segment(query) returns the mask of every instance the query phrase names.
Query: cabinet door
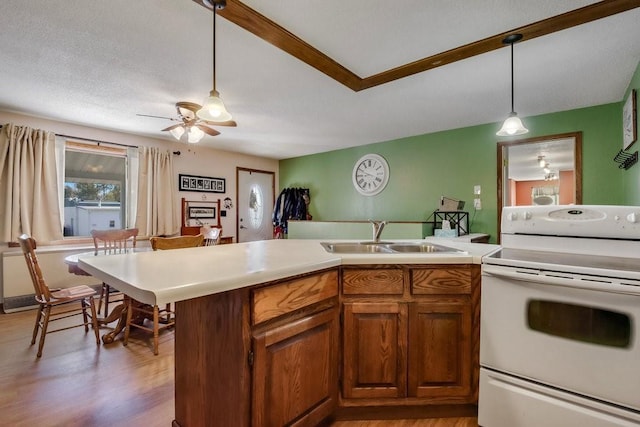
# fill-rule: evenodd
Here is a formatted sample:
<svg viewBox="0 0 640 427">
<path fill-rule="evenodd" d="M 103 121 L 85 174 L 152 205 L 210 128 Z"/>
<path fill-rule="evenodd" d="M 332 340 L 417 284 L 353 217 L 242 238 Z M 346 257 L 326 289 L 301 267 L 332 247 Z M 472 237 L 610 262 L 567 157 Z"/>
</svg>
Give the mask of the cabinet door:
<svg viewBox="0 0 640 427">
<path fill-rule="evenodd" d="M 458 401 L 472 400 L 471 375 L 472 357 L 471 340 L 472 320 L 470 303 L 465 299 L 459 301 L 411 303 L 409 309 L 409 394 L 413 397 L 430 397 L 453 398 Z"/>
<path fill-rule="evenodd" d="M 343 347 L 343 383 L 342 392 L 344 398 L 394 398 L 406 396 L 406 380 L 407 306 L 403 303 L 344 303 Z"/>
<path fill-rule="evenodd" d="M 338 384 L 337 370 L 339 337 L 338 308 L 334 308 L 302 318 L 289 324 L 271 329 L 257 335 L 253 338 L 254 356 L 253 385 L 252 399 L 253 403 L 252 423 L 254 427 L 305 426 L 316 426 L 323 419 L 332 414 L 337 404 Z"/>
</svg>

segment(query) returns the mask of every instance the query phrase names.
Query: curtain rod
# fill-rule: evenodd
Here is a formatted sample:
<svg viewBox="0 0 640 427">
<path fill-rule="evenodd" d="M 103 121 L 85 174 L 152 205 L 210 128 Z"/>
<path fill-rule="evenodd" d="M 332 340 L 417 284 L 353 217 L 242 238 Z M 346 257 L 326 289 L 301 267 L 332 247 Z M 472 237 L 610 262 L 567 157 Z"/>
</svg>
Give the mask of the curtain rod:
<svg viewBox="0 0 640 427">
<path fill-rule="evenodd" d="M 130 145 L 105 141 L 95 140 L 96 139 L 85 138 L 67 135 L 61 134 L 56 134 L 57 136 L 66 138 L 77 139 L 82 141 L 93 142 L 97 143 L 98 145 L 103 144 L 107 144 L 125 147 L 134 148 L 139 148 L 138 146 L 134 145 Z M 173 154 L 178 156 L 182 153 L 179 151 L 174 151 Z"/>
<path fill-rule="evenodd" d="M 98 145 L 102 144 L 106 144 L 125 147 L 132 148 L 139 148 L 138 146 L 112 142 L 104 141 L 93 139 L 74 136 L 62 134 L 54 134 L 57 136 L 67 138 L 75 139 L 83 141 L 92 142 L 97 143 Z M 174 151 L 173 154 L 178 156 L 182 153 L 179 151 Z M 3 125 L 0 125 L 0 129 L 2 129 Z"/>
<path fill-rule="evenodd" d="M 56 136 L 67 138 L 75 139 L 83 141 L 92 142 L 99 144 L 106 144 L 125 147 L 132 148 L 139 148 L 138 146 L 112 142 L 104 141 L 93 139 L 74 136 L 62 134 L 57 134 L 56 132 Z"/>
</svg>

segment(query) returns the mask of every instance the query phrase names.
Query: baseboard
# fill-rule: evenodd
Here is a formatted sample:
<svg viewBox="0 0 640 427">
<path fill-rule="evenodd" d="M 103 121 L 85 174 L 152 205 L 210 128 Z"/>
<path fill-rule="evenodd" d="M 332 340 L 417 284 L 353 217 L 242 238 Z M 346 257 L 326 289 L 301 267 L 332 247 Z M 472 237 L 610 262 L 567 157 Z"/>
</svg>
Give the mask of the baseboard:
<svg viewBox="0 0 640 427">
<path fill-rule="evenodd" d="M 21 311 L 29 310 L 39 307 L 35 300 L 35 294 L 25 295 L 13 297 L 5 297 L 3 303 L 2 309 L 4 313 L 11 313 Z"/>
<path fill-rule="evenodd" d="M 477 405 L 471 404 L 431 404 L 429 405 L 401 406 L 373 406 L 351 407 L 342 407 L 338 408 L 335 414 L 335 420 L 341 421 L 352 420 L 370 420 L 417 419 L 440 418 L 463 417 L 477 417 Z"/>
<path fill-rule="evenodd" d="M 27 294 L 29 295 L 24 295 L 12 297 L 5 297 L 1 306 L 2 312 L 6 313 L 10 313 L 29 310 L 37 308 L 38 304 L 35 300 L 35 294 Z M 99 294 L 101 288 L 101 284 L 97 285 L 87 285 L 92 288 Z"/>
</svg>

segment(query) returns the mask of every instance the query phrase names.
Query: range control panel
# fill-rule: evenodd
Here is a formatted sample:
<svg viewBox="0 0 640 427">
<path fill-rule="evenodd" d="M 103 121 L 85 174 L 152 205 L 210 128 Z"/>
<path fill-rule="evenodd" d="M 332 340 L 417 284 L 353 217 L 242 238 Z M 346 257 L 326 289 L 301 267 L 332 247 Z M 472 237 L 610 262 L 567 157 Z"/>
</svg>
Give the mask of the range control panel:
<svg viewBox="0 0 640 427">
<path fill-rule="evenodd" d="M 501 229 L 501 234 L 521 234 L 584 237 L 593 237 L 613 239 L 640 240 L 640 206 L 583 205 L 560 205 L 548 206 L 529 206 L 503 207 Z"/>
</svg>

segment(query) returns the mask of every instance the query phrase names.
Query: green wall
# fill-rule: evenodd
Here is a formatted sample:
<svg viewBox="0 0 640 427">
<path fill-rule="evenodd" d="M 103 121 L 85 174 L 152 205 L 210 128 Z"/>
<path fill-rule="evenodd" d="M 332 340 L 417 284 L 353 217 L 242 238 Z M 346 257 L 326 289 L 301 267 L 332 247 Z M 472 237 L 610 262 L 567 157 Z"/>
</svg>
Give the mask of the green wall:
<svg viewBox="0 0 640 427">
<path fill-rule="evenodd" d="M 496 148 L 498 124 L 494 123 L 405 138 L 374 144 L 279 161 L 280 187 L 309 187 L 311 194 L 310 211 L 316 221 L 381 219 L 400 221 L 425 221 L 437 207 L 441 194 L 466 201 L 465 210 L 470 212 L 470 231 L 490 234 L 492 243 L 496 241 L 497 223 L 497 185 Z M 623 188 L 623 172 L 612 159 L 621 147 L 622 132 L 621 103 L 615 103 L 581 109 L 523 118 L 530 131 L 526 138 L 578 131 L 583 131 L 583 204 L 621 204 L 626 200 Z M 390 179 L 386 189 L 378 195 L 370 197 L 362 196 L 353 188 L 351 176 L 353 165 L 361 156 L 370 152 L 382 155 L 389 163 Z M 473 185 L 482 185 L 482 210 L 473 212 Z"/>
<path fill-rule="evenodd" d="M 624 184 L 623 184 L 625 196 L 624 204 L 629 205 L 640 205 L 640 162 L 624 172 Z M 637 90 L 636 97 L 640 97 L 640 61 L 623 99 L 626 100 L 631 90 L 633 89 Z M 640 141 L 636 141 L 627 151 L 631 153 L 640 150 Z M 640 108 L 637 108 L 636 117 L 636 123 L 640 123 Z M 638 139 L 640 139 L 640 133 L 638 133 Z M 636 101 L 640 104 L 640 99 Z M 622 110 L 622 101 L 620 107 Z"/>
</svg>

